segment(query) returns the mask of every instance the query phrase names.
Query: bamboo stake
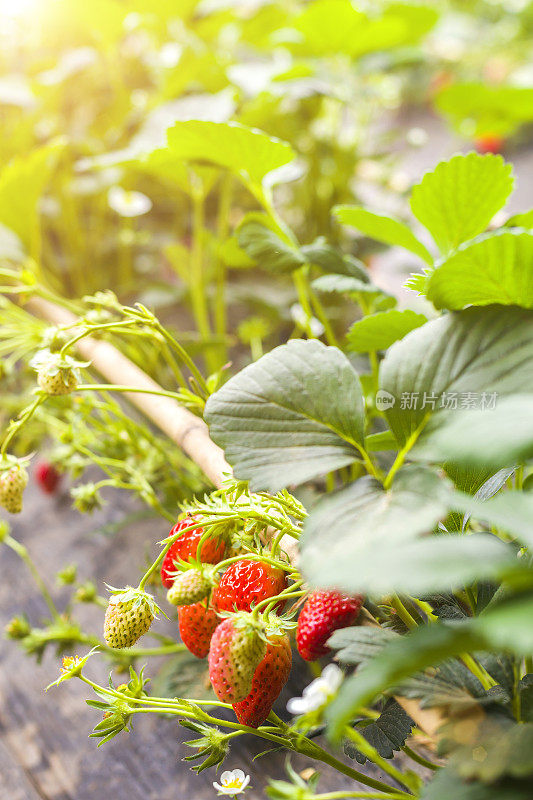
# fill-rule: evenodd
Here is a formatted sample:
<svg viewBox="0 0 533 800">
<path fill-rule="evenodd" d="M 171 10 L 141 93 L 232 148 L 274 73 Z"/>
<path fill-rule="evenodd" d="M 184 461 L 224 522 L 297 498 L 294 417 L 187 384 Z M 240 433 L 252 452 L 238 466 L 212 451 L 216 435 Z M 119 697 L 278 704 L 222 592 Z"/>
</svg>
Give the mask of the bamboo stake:
<svg viewBox="0 0 533 800">
<path fill-rule="evenodd" d="M 220 488 L 224 480 L 232 475 L 232 469 L 225 459 L 223 451 L 210 438 L 207 425 L 172 398 L 139 393 L 124 393 L 128 400 L 144 414 L 197 464 L 215 487 Z M 148 390 L 160 391 L 161 387 L 152 378 L 109 343 L 86 336 L 75 344 L 83 358 L 91 361 L 92 367 L 113 384 L 120 384 Z M 396 699 L 417 725 L 433 740 L 445 719 L 440 708 L 421 709 L 417 701 L 397 696 Z M 55 325 L 74 325 L 77 319 L 70 311 L 41 298 L 34 297 L 27 302 L 26 306 L 31 312 Z M 294 563 L 297 558 L 296 543 L 288 536 L 282 545 Z M 379 625 L 372 617 L 362 619 L 363 625 Z"/>
<path fill-rule="evenodd" d="M 225 459 L 223 451 L 210 439 L 207 426 L 203 421 L 171 398 L 141 393 L 124 393 L 128 400 L 142 412 L 190 457 L 201 469 L 214 486 L 220 488 L 224 479 L 231 476 L 232 469 Z M 120 384 L 150 391 L 161 391 L 161 387 L 152 378 L 109 343 L 89 337 L 85 337 L 76 343 L 76 347 L 84 358 L 91 361 L 94 368 L 104 377 L 113 384 Z M 74 325 L 77 319 L 71 312 L 55 304 L 40 298 L 33 298 L 25 305 L 30 311 L 56 325 Z"/>
</svg>

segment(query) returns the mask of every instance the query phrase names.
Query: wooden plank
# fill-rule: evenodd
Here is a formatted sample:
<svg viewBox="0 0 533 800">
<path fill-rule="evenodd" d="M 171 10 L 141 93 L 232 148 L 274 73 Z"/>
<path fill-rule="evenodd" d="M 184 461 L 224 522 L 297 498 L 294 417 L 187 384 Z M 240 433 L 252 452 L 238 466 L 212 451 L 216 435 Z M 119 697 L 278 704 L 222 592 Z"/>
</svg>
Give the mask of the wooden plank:
<svg viewBox="0 0 533 800">
<path fill-rule="evenodd" d="M 3 727 L 0 719 L 0 797 L 11 800 L 43 800 L 43 795 L 36 788 L 31 778 L 20 765 L 3 741 Z"/>
</svg>

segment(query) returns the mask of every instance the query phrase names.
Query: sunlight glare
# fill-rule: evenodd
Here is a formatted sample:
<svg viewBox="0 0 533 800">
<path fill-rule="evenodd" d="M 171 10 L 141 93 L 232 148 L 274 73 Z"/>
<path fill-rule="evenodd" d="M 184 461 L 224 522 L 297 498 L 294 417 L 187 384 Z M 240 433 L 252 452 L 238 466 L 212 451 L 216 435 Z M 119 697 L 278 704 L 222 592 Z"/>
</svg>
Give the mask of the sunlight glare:
<svg viewBox="0 0 533 800">
<path fill-rule="evenodd" d="M 0 17 L 12 17 L 10 18 L 20 17 L 29 12 L 36 6 L 38 0 L 0 0 Z"/>
</svg>

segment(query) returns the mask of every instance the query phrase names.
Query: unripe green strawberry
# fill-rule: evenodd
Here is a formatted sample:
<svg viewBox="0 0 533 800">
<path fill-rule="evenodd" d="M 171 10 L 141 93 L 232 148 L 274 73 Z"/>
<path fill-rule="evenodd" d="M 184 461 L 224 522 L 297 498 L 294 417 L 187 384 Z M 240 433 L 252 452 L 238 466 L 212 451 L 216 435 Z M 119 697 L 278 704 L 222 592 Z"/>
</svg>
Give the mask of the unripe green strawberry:
<svg viewBox="0 0 533 800">
<path fill-rule="evenodd" d="M 209 652 L 209 675 L 213 689 L 221 702 L 236 703 L 246 698 L 250 691 L 255 670 L 265 655 L 266 649 L 263 626 L 248 613 L 242 613 L 225 619 L 216 629 L 211 640 Z"/>
<path fill-rule="evenodd" d="M 123 591 L 119 591 L 111 596 L 106 612 L 104 626 L 104 637 L 107 644 L 113 648 L 127 648 L 133 646 L 138 639 L 148 631 L 157 612 L 159 610 L 152 596 L 141 590 L 128 587 Z"/>
<path fill-rule="evenodd" d="M 41 389 L 47 394 L 53 396 L 58 396 L 68 394 L 75 389 L 78 384 L 78 380 L 72 370 L 68 369 L 63 369 L 53 373 L 42 367 L 38 373 L 38 383 Z"/>
<path fill-rule="evenodd" d="M 28 482 L 28 475 L 24 467 L 20 464 L 15 464 L 8 469 L 0 473 L 0 505 L 4 507 L 7 511 L 14 514 L 22 511 L 23 492 Z"/>
<path fill-rule="evenodd" d="M 44 350 L 37 353 L 31 363 L 37 371 L 37 378 L 39 386 L 43 392 L 52 396 L 67 395 L 75 389 L 79 381 L 79 367 L 87 366 L 87 363 L 79 362 L 69 356 Z"/>
<path fill-rule="evenodd" d="M 167 599 L 170 604 L 177 606 L 185 606 L 194 604 L 206 598 L 210 593 L 212 587 L 212 583 L 203 571 L 196 569 L 190 569 L 178 574 L 167 594 Z"/>
</svg>

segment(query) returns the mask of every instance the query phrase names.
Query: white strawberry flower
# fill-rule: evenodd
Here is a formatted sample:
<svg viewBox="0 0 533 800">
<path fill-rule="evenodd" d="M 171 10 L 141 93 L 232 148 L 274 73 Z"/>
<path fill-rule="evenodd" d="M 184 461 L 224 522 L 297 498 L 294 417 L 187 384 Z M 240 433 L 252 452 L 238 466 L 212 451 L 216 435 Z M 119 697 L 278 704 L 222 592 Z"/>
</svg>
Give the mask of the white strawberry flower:
<svg viewBox="0 0 533 800">
<path fill-rule="evenodd" d="M 133 191 L 127 191 L 119 186 L 113 186 L 109 189 L 108 196 L 108 203 L 112 210 L 121 216 L 126 217 L 135 217 L 143 215 L 150 211 L 152 207 L 152 203 L 151 199 L 141 192 Z"/>
<path fill-rule="evenodd" d="M 235 796 L 238 794 L 243 793 L 250 781 L 250 776 L 245 774 L 241 769 L 235 769 L 231 771 L 224 771 L 221 776 L 220 783 L 213 782 L 213 787 L 217 790 L 218 795 Z"/>
<path fill-rule="evenodd" d="M 322 706 L 335 695 L 343 680 L 343 672 L 337 665 L 332 663 L 325 667 L 320 677 L 316 679 L 303 690 L 302 697 L 295 697 L 290 699 L 287 704 L 287 710 L 294 715 L 301 715 L 318 709 Z"/>
</svg>

